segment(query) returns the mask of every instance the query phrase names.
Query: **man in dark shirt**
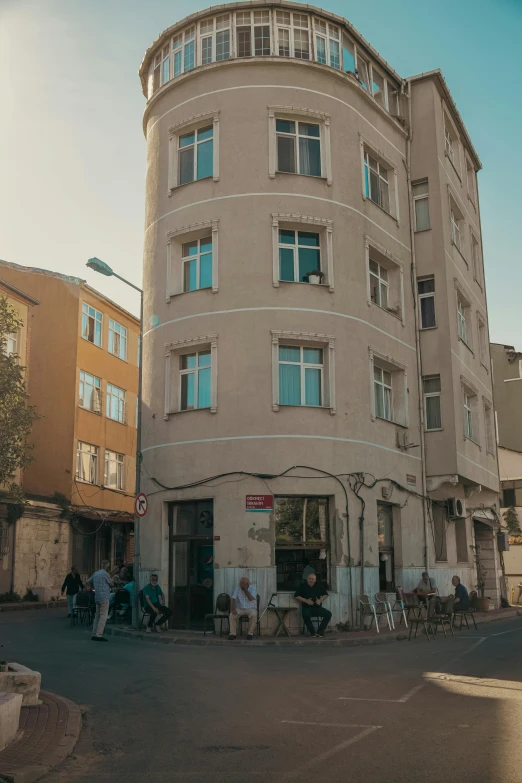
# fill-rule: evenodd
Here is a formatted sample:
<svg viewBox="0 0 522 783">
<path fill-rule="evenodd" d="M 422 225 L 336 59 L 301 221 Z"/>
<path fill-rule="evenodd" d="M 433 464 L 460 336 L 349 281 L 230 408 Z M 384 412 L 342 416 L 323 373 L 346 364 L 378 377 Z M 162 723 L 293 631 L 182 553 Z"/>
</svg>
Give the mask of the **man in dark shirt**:
<svg viewBox="0 0 522 783">
<path fill-rule="evenodd" d="M 464 611 L 469 609 L 469 597 L 468 592 L 464 585 L 462 585 L 459 577 L 455 575 L 452 579 L 452 584 L 455 588 L 455 592 L 454 611 Z"/>
<path fill-rule="evenodd" d="M 312 638 L 318 636 L 323 639 L 325 631 L 332 616 L 331 612 L 322 606 L 323 601 L 328 597 L 327 590 L 320 584 L 316 582 L 317 578 L 315 573 L 309 573 L 306 579 L 298 588 L 295 593 L 294 598 L 302 604 L 302 612 L 303 620 Z M 311 616 L 320 616 L 322 619 L 317 634 L 311 621 Z"/>
<path fill-rule="evenodd" d="M 68 612 L 67 617 L 70 617 L 76 604 L 77 595 L 84 587 L 77 569 L 73 564 L 70 572 L 66 577 L 62 586 L 61 591 L 62 597 L 66 592 L 68 604 Z"/>
</svg>

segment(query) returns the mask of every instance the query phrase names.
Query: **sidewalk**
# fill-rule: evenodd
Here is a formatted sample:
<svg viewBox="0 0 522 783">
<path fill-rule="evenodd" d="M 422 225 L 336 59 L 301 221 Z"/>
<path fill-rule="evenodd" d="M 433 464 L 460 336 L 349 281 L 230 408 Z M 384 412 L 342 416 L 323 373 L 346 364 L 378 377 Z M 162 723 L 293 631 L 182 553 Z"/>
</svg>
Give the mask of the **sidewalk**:
<svg viewBox="0 0 522 783">
<path fill-rule="evenodd" d="M 19 732 L 18 738 L 0 753 L 0 780 L 9 783 L 33 783 L 63 761 L 72 751 L 79 737 L 82 723 L 80 709 L 76 704 L 64 698 L 48 692 L 40 691 L 40 706 L 22 707 L 20 715 Z"/>
<path fill-rule="evenodd" d="M 43 602 L 17 602 L 0 604 L 0 612 L 22 611 L 35 609 L 38 610 L 60 608 L 67 607 L 67 599 L 61 599 L 57 601 Z"/>
<path fill-rule="evenodd" d="M 250 641 L 240 636 L 233 642 L 228 641 L 227 635 L 221 637 L 210 634 L 204 636 L 202 632 L 182 631 L 178 630 L 148 634 L 144 630 L 138 631 L 129 626 L 120 626 L 107 623 L 105 630 L 106 634 L 136 640 L 142 640 L 154 643 L 187 645 L 230 646 L 244 645 L 249 647 L 256 646 L 303 646 L 307 645 L 336 646 L 359 646 L 391 643 L 408 639 L 409 630 L 402 625 L 391 631 L 387 628 L 381 627 L 379 634 L 375 630 L 367 631 L 333 632 L 327 634 L 324 639 L 312 639 L 306 636 L 278 637 L 267 636 L 255 637 Z M 522 614 L 522 609 L 515 607 L 495 610 L 485 613 L 475 612 L 476 625 L 512 618 Z"/>
</svg>

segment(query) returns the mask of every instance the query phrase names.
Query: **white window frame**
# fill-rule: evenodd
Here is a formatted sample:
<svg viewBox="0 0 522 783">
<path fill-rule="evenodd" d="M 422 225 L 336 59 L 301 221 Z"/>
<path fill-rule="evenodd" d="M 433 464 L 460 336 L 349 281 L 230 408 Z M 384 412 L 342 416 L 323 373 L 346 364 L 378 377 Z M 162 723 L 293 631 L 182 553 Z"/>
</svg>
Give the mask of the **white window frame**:
<svg viewBox="0 0 522 783">
<path fill-rule="evenodd" d="M 463 219 L 459 217 L 453 205 L 451 205 L 450 208 L 451 239 L 452 244 L 456 247 L 458 251 L 462 254 L 462 240 L 461 229 L 460 227 Z"/>
<path fill-rule="evenodd" d="M 429 199 L 429 181 L 426 177 L 425 179 L 419 180 L 412 183 L 412 193 L 415 227 L 414 229 L 416 233 L 431 230 L 430 202 Z M 428 205 L 428 226 L 424 228 L 419 228 L 417 221 L 417 203 L 424 200 L 426 200 Z M 419 185 L 424 185 L 425 183 L 428 189 L 426 193 L 415 195 L 415 187 Z"/>
<path fill-rule="evenodd" d="M 389 313 L 400 320 L 403 325 L 405 321 L 404 290 L 404 282 L 403 265 L 401 261 L 369 236 L 365 236 L 365 254 L 367 281 L 367 303 L 369 307 L 375 306 Z M 370 259 L 388 272 L 387 289 L 387 306 L 384 307 L 371 299 L 371 284 Z"/>
<path fill-rule="evenodd" d="M 82 306 L 81 333 L 82 338 L 96 347 L 103 348 L 103 314 L 92 305 L 87 302 L 83 301 Z M 93 335 L 96 336 L 96 323 L 100 323 L 100 344 L 96 343 L 95 339 L 91 341 L 83 332 L 83 318 L 85 314 L 88 319 L 93 319 L 94 325 Z M 89 312 L 89 310 L 93 310 L 95 314 L 93 317 Z M 85 312 L 85 308 L 87 308 L 87 312 Z"/>
<path fill-rule="evenodd" d="M 320 234 L 321 252 L 321 269 L 324 273 L 324 287 L 328 287 L 329 293 L 334 291 L 333 237 L 333 221 L 326 219 L 303 215 L 283 213 L 272 213 L 273 280 L 273 285 L 276 289 L 282 285 L 292 284 L 292 281 L 281 281 L 279 275 L 279 230 L 287 228 L 291 230 L 316 231 Z M 310 283 L 302 283 L 308 285 Z"/>
<path fill-rule="evenodd" d="M 218 292 L 218 261 L 219 243 L 218 238 L 219 220 L 216 219 L 182 226 L 177 229 L 167 232 L 166 236 L 167 242 L 166 287 L 166 303 L 170 302 L 172 297 L 182 294 L 194 294 L 198 291 L 207 291 Z M 204 238 L 210 234 L 212 238 L 212 289 L 197 289 L 193 291 L 184 291 L 182 245 L 195 240 Z"/>
<path fill-rule="evenodd" d="M 489 372 L 488 351 L 488 332 L 486 320 L 483 316 L 477 313 L 477 325 L 479 349 L 479 358 L 483 367 Z"/>
<path fill-rule="evenodd" d="M 257 57 L 270 56 L 273 54 L 274 44 L 272 17 L 269 9 L 261 7 L 251 10 L 247 8 L 239 10 L 234 13 L 233 28 L 233 32 L 235 44 L 235 58 L 240 59 L 251 57 Z M 270 45 L 268 54 L 255 54 L 255 27 L 269 27 L 269 39 Z M 250 55 L 239 55 L 238 37 L 237 33 L 238 27 L 246 28 L 250 26 L 250 37 L 251 51 Z M 255 22 L 255 14 L 268 13 L 268 22 Z M 250 14 L 250 22 L 238 22 L 238 15 Z"/>
<path fill-rule="evenodd" d="M 279 119 L 293 121 L 297 123 L 302 122 L 310 124 L 318 124 L 320 129 L 321 171 L 321 177 L 310 177 L 311 179 L 326 180 L 327 185 L 332 185 L 333 180 L 331 154 L 330 121 L 330 114 L 300 107 L 288 106 L 268 106 L 269 156 L 269 177 L 273 179 L 278 173 L 280 177 L 289 174 L 277 171 L 277 143 L 276 120 Z M 292 176 L 310 176 L 296 173 Z"/>
<path fill-rule="evenodd" d="M 10 356 L 19 355 L 18 351 L 19 347 L 20 339 L 20 329 L 16 329 L 15 331 L 10 333 L 6 335 L 5 350 L 5 355 Z"/>
<path fill-rule="evenodd" d="M 77 443 L 76 469 L 75 474 L 77 480 L 86 483 L 96 485 L 98 484 L 99 470 L 99 447 L 92 444 L 78 440 Z M 80 465 L 81 463 L 81 454 L 90 454 L 89 465 L 89 478 L 94 474 L 94 480 L 86 479 L 81 477 Z M 82 446 L 88 447 L 83 450 Z"/>
<path fill-rule="evenodd" d="M 78 391 L 78 406 L 83 409 L 94 413 L 98 415 L 102 415 L 102 402 L 101 379 L 94 375 L 83 370 L 79 370 Z M 91 386 L 93 390 L 91 398 L 94 402 L 94 408 L 83 405 L 81 393 L 82 384 L 84 389 L 83 400 L 86 400 L 85 390 L 85 386 Z M 87 380 L 85 376 L 93 379 L 94 383 L 91 384 L 89 380 Z"/>
<path fill-rule="evenodd" d="M 104 471 L 104 487 L 118 491 L 125 492 L 125 459 L 124 455 L 108 449 L 105 450 Z M 111 470 L 111 462 L 115 464 L 116 486 L 112 486 L 109 482 L 109 478 Z"/>
<path fill-rule="evenodd" d="M 474 279 L 482 292 L 483 289 L 483 270 L 481 249 L 480 244 L 475 235 L 474 231 L 470 227 L 470 237 L 471 259 Z"/>
<path fill-rule="evenodd" d="M 217 385 L 218 381 L 218 368 L 217 355 L 218 337 L 216 333 L 174 342 L 165 345 L 165 379 L 164 402 L 164 419 L 168 420 L 171 415 L 190 412 L 209 412 L 213 414 L 217 413 L 218 405 Z M 209 350 L 211 354 L 211 403 L 210 408 L 197 408 L 186 411 L 181 409 L 180 359 L 181 355 L 205 352 Z"/>
<path fill-rule="evenodd" d="M 126 424 L 126 391 L 120 387 L 108 382 L 106 390 L 106 403 L 105 408 L 106 418 L 121 424 Z M 112 404 L 112 399 L 115 398 L 118 402 L 118 418 L 113 418 L 111 414 Z"/>
<path fill-rule="evenodd" d="M 127 361 L 128 341 L 128 329 L 113 319 L 109 319 L 108 340 L 108 352 L 112 355 L 124 361 Z M 112 334 L 113 350 L 117 343 L 121 350 L 117 353 L 111 349 L 111 332 Z M 121 349 L 123 341 L 124 348 L 123 355 Z"/>
<path fill-rule="evenodd" d="M 363 201 L 369 201 L 376 206 L 400 225 L 399 216 L 398 185 L 398 173 L 393 163 L 371 144 L 360 134 L 361 183 Z M 377 202 L 371 199 L 370 195 L 366 196 L 366 183 L 365 172 L 366 164 L 365 155 L 369 155 L 377 161 L 388 173 L 388 197 L 390 209 L 389 212 Z M 369 160 L 368 162 L 368 171 L 369 169 Z"/>
<path fill-rule="evenodd" d="M 311 24 L 311 18 L 309 14 L 295 11 L 290 11 L 285 8 L 277 9 L 276 7 L 274 17 L 274 53 L 278 56 L 307 60 L 313 60 L 313 32 Z M 295 51 L 295 34 L 296 30 L 306 30 L 308 35 L 309 57 L 307 58 L 300 57 L 296 58 Z M 289 34 L 289 55 L 279 55 L 279 30 L 287 30 Z M 296 17 L 307 17 L 307 27 L 295 24 Z M 289 15 L 289 22 L 280 21 L 283 14 Z"/>
<path fill-rule="evenodd" d="M 432 432 L 441 431 L 443 427 L 442 419 L 441 390 L 437 392 L 424 392 L 424 381 L 439 378 L 439 386 L 441 382 L 440 375 L 436 374 L 434 375 L 422 376 L 423 388 L 424 414 L 425 432 Z M 427 400 L 428 398 L 439 398 L 439 418 L 442 426 L 435 428 L 428 428 Z"/>
<path fill-rule="evenodd" d="M 437 323 L 435 301 L 436 288 L 435 287 L 435 279 L 434 275 L 430 275 L 417 278 L 417 295 L 419 303 L 419 330 L 423 331 L 437 328 Z M 435 323 L 433 326 L 423 326 L 422 319 L 422 315 L 421 300 L 432 297 L 434 301 Z M 435 290 L 432 292 L 423 293 L 419 293 L 418 284 L 425 281 L 430 280 L 430 279 L 434 281 L 434 286 Z"/>
<path fill-rule="evenodd" d="M 389 113 L 389 109 L 388 92 L 387 90 L 388 81 L 381 70 L 370 61 L 370 93 L 376 102 Z M 375 97 L 377 91 L 374 90 L 374 72 L 377 73 L 383 82 L 382 95 L 382 102 Z"/>
<path fill-rule="evenodd" d="M 464 434 L 467 439 L 474 440 L 474 425 L 473 416 L 472 399 L 473 395 L 470 395 L 467 390 L 463 390 L 463 400 L 464 422 Z"/>
<path fill-rule="evenodd" d="M 288 331 L 271 330 L 272 340 L 272 411 L 277 412 L 282 408 L 293 407 L 279 404 L 279 345 L 310 347 L 314 348 L 321 347 L 323 351 L 322 397 L 323 406 L 303 406 L 309 409 L 324 410 L 329 410 L 331 415 L 335 415 L 336 411 L 335 376 L 335 337 L 331 335 L 312 333 Z"/>
<path fill-rule="evenodd" d="M 490 400 L 483 396 L 484 421 L 486 452 L 495 455 L 495 434 L 494 427 L 493 406 Z"/>
<path fill-rule="evenodd" d="M 201 20 L 198 24 L 197 51 L 197 62 L 198 66 L 205 65 L 216 62 L 222 62 L 232 58 L 232 41 L 233 37 L 232 20 L 232 14 L 229 12 Z M 227 30 L 229 34 L 229 52 L 228 57 L 221 57 L 217 60 L 217 36 L 221 33 L 225 33 Z M 211 60 L 203 64 L 203 42 L 210 38 L 211 40 Z M 203 27 L 209 25 L 212 22 L 212 30 L 203 32 Z M 229 23 L 218 28 L 218 24 L 223 24 L 223 19 Z"/>
<path fill-rule="evenodd" d="M 397 426 L 407 428 L 409 424 L 409 411 L 407 377 L 407 370 L 406 365 L 369 347 L 370 400 L 371 404 L 371 421 L 387 421 Z M 377 416 L 375 399 L 374 372 L 375 366 L 390 373 L 392 377 L 391 411 L 392 419 L 385 419 Z"/>
<path fill-rule="evenodd" d="M 313 43 L 314 57 L 315 61 L 328 66 L 341 71 L 342 63 L 342 51 L 341 42 L 342 34 L 340 28 L 324 19 L 317 17 L 313 17 L 312 23 L 313 31 Z M 323 40 L 326 62 L 322 63 L 318 58 L 317 38 Z M 338 60 L 339 64 L 337 67 L 331 64 L 332 56 L 332 41 L 338 45 Z"/>
<path fill-rule="evenodd" d="M 193 184 L 202 180 L 194 180 L 182 185 L 178 184 L 179 174 L 179 137 L 198 130 L 213 124 L 213 173 L 212 178 L 214 182 L 219 181 L 219 119 L 220 111 L 216 110 L 190 117 L 169 128 L 169 139 L 168 186 L 168 194 L 170 197 L 177 188 Z M 195 155 L 195 160 L 194 165 L 197 166 L 197 156 Z"/>
<path fill-rule="evenodd" d="M 321 408 L 325 406 L 321 404 L 317 406 L 306 404 L 306 378 L 305 380 L 306 369 L 320 370 L 320 394 L 321 402 L 325 401 L 324 390 L 325 384 L 324 380 L 325 362 L 325 349 L 322 347 L 302 345 L 302 343 L 289 345 L 280 343 L 279 347 L 297 348 L 300 352 L 300 357 L 298 362 L 291 362 L 288 360 L 282 360 L 278 355 L 278 371 L 280 368 L 281 364 L 287 364 L 293 366 L 298 366 L 300 370 L 300 402 L 297 407 L 310 407 Z M 313 364 L 305 362 L 304 357 L 304 351 L 308 348 L 322 351 L 322 362 L 319 364 Z M 293 407 L 295 406 L 285 404 L 284 407 Z M 284 404 L 279 401 L 279 406 Z"/>
<path fill-rule="evenodd" d="M 444 148 L 445 156 L 450 162 L 458 178 L 462 183 L 461 147 L 459 134 L 451 118 L 447 107 L 443 101 L 443 115 L 444 137 Z"/>
<path fill-rule="evenodd" d="M 392 422 L 394 421 L 394 401 L 392 380 L 393 380 L 392 372 L 385 369 L 374 361 L 374 370 L 373 385 L 374 401 L 375 417 Z M 383 389 L 383 409 L 385 415 L 379 416 L 377 411 L 376 396 L 376 387 Z M 389 384 L 384 375 L 389 376 Z M 376 378 L 376 374 L 380 374 L 380 378 Z"/>
<path fill-rule="evenodd" d="M 480 443 L 479 420 L 479 394 L 477 389 L 465 376 L 461 375 L 461 402 L 463 421 L 463 437 L 476 445 L 481 449 Z"/>
<path fill-rule="evenodd" d="M 466 151 L 465 155 L 466 173 L 466 185 L 467 195 L 475 210 L 477 209 L 477 180 L 475 167 L 470 157 Z M 469 176 L 471 171 L 471 177 Z"/>
<path fill-rule="evenodd" d="M 473 352 L 472 316 L 471 303 L 456 278 L 454 280 L 456 295 L 456 307 L 457 329 L 457 333 L 459 341 L 463 342 L 469 350 Z"/>
</svg>

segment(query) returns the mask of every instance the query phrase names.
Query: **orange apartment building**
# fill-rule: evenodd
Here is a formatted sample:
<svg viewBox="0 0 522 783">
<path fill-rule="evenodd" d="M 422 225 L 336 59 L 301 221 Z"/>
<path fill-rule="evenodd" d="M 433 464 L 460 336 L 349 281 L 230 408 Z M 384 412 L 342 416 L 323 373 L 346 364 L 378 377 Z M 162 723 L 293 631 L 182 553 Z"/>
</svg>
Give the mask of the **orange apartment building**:
<svg viewBox="0 0 522 783">
<path fill-rule="evenodd" d="M 48 271 L 0 261 L 0 278 L 38 300 L 39 306 L 32 311 L 31 349 L 28 379 L 29 402 L 37 407 L 41 417 L 33 426 L 34 462 L 23 472 L 22 483 L 27 499 L 22 518 L 11 521 L 13 544 L 5 578 L 16 592 L 23 593 L 30 587 L 43 601 L 58 595 L 64 577 L 73 562 L 85 577 L 97 567 L 101 559 L 132 559 L 133 503 L 135 491 L 136 420 L 138 385 L 139 320 L 80 279 Z"/>
</svg>

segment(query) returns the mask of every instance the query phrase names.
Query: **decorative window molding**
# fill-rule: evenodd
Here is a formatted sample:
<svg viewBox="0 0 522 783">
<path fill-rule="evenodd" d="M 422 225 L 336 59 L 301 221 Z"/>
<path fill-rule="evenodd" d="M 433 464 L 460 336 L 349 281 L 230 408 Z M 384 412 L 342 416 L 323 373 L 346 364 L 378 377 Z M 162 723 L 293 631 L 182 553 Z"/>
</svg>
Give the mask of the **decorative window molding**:
<svg viewBox="0 0 522 783">
<path fill-rule="evenodd" d="M 280 410 L 279 379 L 279 344 L 289 344 L 322 346 L 324 350 L 325 391 L 322 409 L 329 409 L 331 415 L 335 415 L 336 411 L 335 378 L 335 337 L 327 334 L 310 333 L 304 332 L 271 330 L 272 340 L 272 409 L 276 412 Z"/>
<path fill-rule="evenodd" d="M 479 349 L 479 357 L 481 364 L 489 374 L 489 344 L 488 331 L 485 317 L 483 316 L 477 311 L 477 329 Z"/>
<path fill-rule="evenodd" d="M 395 165 L 387 156 L 387 155 L 366 138 L 362 133 L 359 133 L 362 186 L 362 195 L 364 201 L 370 201 L 380 208 L 386 214 L 396 221 L 398 227 L 400 226 L 398 185 L 398 171 Z M 378 163 L 386 169 L 388 176 L 389 205 L 390 209 L 389 212 L 367 194 L 366 180 L 365 175 L 365 153 L 376 159 Z"/>
<path fill-rule="evenodd" d="M 454 283 L 456 294 L 455 302 L 457 319 L 457 332 L 458 338 L 473 354 L 473 339 L 472 314 L 471 301 L 457 278 L 454 278 Z"/>
<path fill-rule="evenodd" d="M 165 379 L 164 402 L 164 419 L 168 420 L 171 414 L 181 412 L 180 401 L 179 376 L 179 358 L 184 354 L 193 352 L 189 349 L 197 348 L 201 350 L 210 349 L 211 355 L 211 391 L 210 408 L 203 408 L 199 410 L 209 410 L 213 414 L 217 413 L 217 345 L 218 335 L 214 333 L 206 335 L 173 342 L 165 344 Z"/>
<path fill-rule="evenodd" d="M 399 319 L 404 326 L 405 322 L 404 290 L 403 277 L 403 263 L 385 248 L 367 235 L 364 235 L 367 284 L 367 303 L 369 307 L 375 306 L 385 310 Z M 370 258 L 388 271 L 388 287 L 387 306 L 383 307 L 375 302 L 372 296 L 372 291 L 370 269 Z"/>
<path fill-rule="evenodd" d="M 219 126 L 220 110 L 212 111 L 191 116 L 185 120 L 179 122 L 169 128 L 168 157 L 168 196 L 171 196 L 173 191 L 181 185 L 178 184 L 179 174 L 179 155 L 178 144 L 179 136 L 192 130 L 196 130 L 201 127 L 211 124 L 213 125 L 213 182 L 219 181 Z"/>
<path fill-rule="evenodd" d="M 273 278 L 273 287 L 280 287 L 279 250 L 279 232 L 281 224 L 289 228 L 295 225 L 304 225 L 318 228 L 324 239 L 322 246 L 323 250 L 321 260 L 322 270 L 325 274 L 326 284 L 330 292 L 334 291 L 333 245 L 333 220 L 300 214 L 282 213 L 272 213 Z"/>
<path fill-rule="evenodd" d="M 179 227 L 166 233 L 167 247 L 166 286 L 166 303 L 170 302 L 172 297 L 187 292 L 183 291 L 183 274 L 182 245 L 187 242 L 201 238 L 210 233 L 212 237 L 212 285 L 211 289 L 213 293 L 218 293 L 218 239 L 219 219 L 203 221 Z"/>
<path fill-rule="evenodd" d="M 444 138 L 445 144 L 445 155 L 450 162 L 458 178 L 462 182 L 461 148 L 460 137 L 457 128 L 452 119 L 445 101 L 441 98 L 441 103 L 443 115 Z"/>
<path fill-rule="evenodd" d="M 409 428 L 409 416 L 407 370 L 406 365 L 402 362 L 369 347 L 369 365 L 371 412 L 372 421 L 380 420 L 387 421 L 401 427 Z M 388 419 L 377 415 L 377 411 L 375 395 L 375 366 L 391 374 L 392 399 L 391 403 L 392 418 Z"/>
<path fill-rule="evenodd" d="M 301 107 L 268 105 L 269 157 L 269 177 L 272 179 L 276 177 L 277 169 L 277 149 L 276 118 L 295 120 L 297 122 L 304 119 L 314 119 L 319 123 L 321 136 L 321 176 L 317 179 L 326 179 L 327 185 L 332 185 L 333 178 L 332 171 L 330 126 L 331 114 Z"/>
<path fill-rule="evenodd" d="M 493 403 L 486 397 L 482 395 L 482 402 L 484 418 L 485 439 L 487 452 L 493 455 L 495 454 L 495 439 L 493 417 Z"/>
<path fill-rule="evenodd" d="M 479 417 L 478 413 L 479 397 L 478 389 L 464 376 L 460 375 L 461 385 L 462 410 L 463 420 L 463 438 L 476 444 L 481 451 L 479 439 Z"/>
</svg>

